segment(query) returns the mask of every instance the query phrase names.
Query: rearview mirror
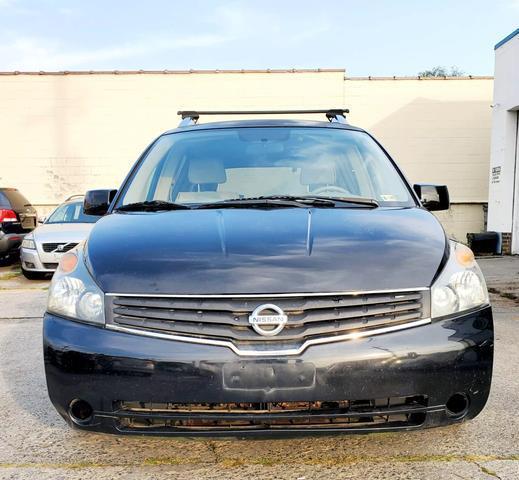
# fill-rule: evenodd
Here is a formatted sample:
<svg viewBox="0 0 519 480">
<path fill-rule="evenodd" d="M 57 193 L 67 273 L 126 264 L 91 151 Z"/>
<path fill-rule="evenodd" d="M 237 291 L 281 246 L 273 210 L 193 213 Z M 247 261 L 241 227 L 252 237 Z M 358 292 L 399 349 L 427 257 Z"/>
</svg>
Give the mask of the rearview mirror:
<svg viewBox="0 0 519 480">
<path fill-rule="evenodd" d="M 116 194 L 118 190 L 111 190 L 108 189 L 104 190 L 91 190 L 86 192 L 84 199 L 83 210 L 85 214 L 90 215 L 99 215 L 101 216 L 106 214 L 110 205 Z"/>
<path fill-rule="evenodd" d="M 446 185 L 419 184 L 415 184 L 413 188 L 419 198 L 422 205 L 427 210 L 432 211 L 449 210 L 450 204 L 448 189 Z"/>
</svg>

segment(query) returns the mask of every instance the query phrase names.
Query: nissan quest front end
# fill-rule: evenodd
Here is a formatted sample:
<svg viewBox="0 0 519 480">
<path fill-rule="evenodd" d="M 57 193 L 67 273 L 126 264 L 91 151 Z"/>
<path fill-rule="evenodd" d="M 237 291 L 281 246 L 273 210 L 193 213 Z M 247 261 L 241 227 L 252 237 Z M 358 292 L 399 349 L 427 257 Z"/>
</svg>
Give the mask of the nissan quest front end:
<svg viewBox="0 0 519 480">
<path fill-rule="evenodd" d="M 63 256 L 51 284 L 44 321 L 44 359 L 49 396 L 56 409 L 72 426 L 89 431 L 125 434 L 222 436 L 283 435 L 411 430 L 460 422 L 473 418 L 483 409 L 490 391 L 493 357 L 493 320 L 484 278 L 469 248 L 447 238 L 438 220 L 429 211 L 449 208 L 447 187 L 426 184 L 410 186 L 390 156 L 368 133 L 345 122 L 343 109 L 324 112 L 330 121 L 248 120 L 197 124 L 199 112 L 184 112 L 181 126 L 158 137 L 141 156 L 118 191 L 94 190 L 85 195 L 84 213 L 102 216 L 85 242 Z"/>
</svg>

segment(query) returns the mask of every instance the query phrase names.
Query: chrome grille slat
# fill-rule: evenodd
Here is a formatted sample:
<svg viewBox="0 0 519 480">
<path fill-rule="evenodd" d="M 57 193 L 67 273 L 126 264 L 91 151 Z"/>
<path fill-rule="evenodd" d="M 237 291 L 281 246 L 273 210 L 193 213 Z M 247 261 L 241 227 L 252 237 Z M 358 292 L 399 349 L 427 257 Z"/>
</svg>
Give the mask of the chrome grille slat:
<svg viewBox="0 0 519 480">
<path fill-rule="evenodd" d="M 200 311 L 195 311 L 176 309 L 156 309 L 137 307 L 116 306 L 113 311 L 118 316 L 114 318 L 125 317 L 130 317 L 154 319 L 167 321 L 223 324 L 231 326 L 248 326 L 248 314 L 236 314 L 211 311 L 204 313 Z M 373 306 L 320 310 L 314 310 L 304 313 L 285 311 L 290 316 L 286 326 L 295 326 L 311 322 L 336 321 L 351 318 L 366 317 L 404 311 L 421 310 L 421 302 L 394 302 L 389 309 L 386 305 L 377 305 Z"/>
<path fill-rule="evenodd" d="M 421 292 L 393 292 L 391 293 L 337 295 L 314 297 L 275 298 L 274 303 L 284 310 L 307 310 L 329 308 L 335 308 L 382 303 L 383 304 L 395 301 L 421 300 L 422 296 Z M 189 298 L 174 298 L 175 309 L 183 310 L 224 311 L 239 313 L 251 312 L 255 308 L 265 302 L 265 297 L 260 298 L 253 295 L 247 298 L 206 298 L 200 297 L 195 299 Z M 153 308 L 171 308 L 173 298 L 165 297 L 114 296 L 113 305 L 131 306 Z"/>
<path fill-rule="evenodd" d="M 293 327 L 284 329 L 274 337 L 266 337 L 260 336 L 246 326 L 238 327 L 229 327 L 221 325 L 186 322 L 174 322 L 131 317 L 116 317 L 117 324 L 140 328 L 151 329 L 159 331 L 168 331 L 181 334 L 230 339 L 243 342 L 276 342 L 290 340 L 298 340 L 325 335 L 337 335 L 361 328 L 372 328 L 414 320 L 417 318 L 416 312 L 391 316 L 376 316 L 369 319 L 358 319 L 334 322 L 323 322 L 319 325 Z"/>
<path fill-rule="evenodd" d="M 62 253 L 67 252 L 74 248 L 77 244 L 78 243 L 68 242 L 61 242 L 57 243 L 43 243 L 42 246 L 43 251 L 47 253 L 53 252 L 57 250 L 60 245 L 63 246 L 63 249 L 58 251 L 58 253 Z"/>
<path fill-rule="evenodd" d="M 297 296 L 276 294 L 271 300 L 263 296 L 213 296 L 203 297 L 147 296 L 110 294 L 106 295 L 107 323 L 115 328 L 128 329 L 134 332 L 154 333 L 199 341 L 228 342 L 237 347 L 249 345 L 278 345 L 280 350 L 294 350 L 310 342 L 336 338 L 342 336 L 350 337 L 357 334 L 369 335 L 370 330 L 405 328 L 406 324 L 415 325 L 429 316 L 429 291 L 424 288 L 413 291 L 376 292 L 335 294 L 310 294 Z M 282 309 L 288 317 L 288 322 L 280 333 L 272 337 L 261 336 L 249 326 L 248 317 L 255 308 L 266 303 L 273 303 Z"/>
</svg>

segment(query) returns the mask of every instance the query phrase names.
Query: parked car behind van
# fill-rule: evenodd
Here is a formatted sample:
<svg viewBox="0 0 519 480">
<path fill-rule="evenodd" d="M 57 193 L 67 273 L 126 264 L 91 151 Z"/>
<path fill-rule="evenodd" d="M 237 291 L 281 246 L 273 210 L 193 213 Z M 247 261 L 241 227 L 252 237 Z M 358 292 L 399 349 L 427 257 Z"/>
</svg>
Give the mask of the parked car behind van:
<svg viewBox="0 0 519 480">
<path fill-rule="evenodd" d="M 140 158 L 118 191 L 95 191 L 85 194 L 85 212 L 105 216 L 95 225 L 86 243 L 63 256 L 50 288 L 43 330 L 45 366 L 49 396 L 56 409 L 71 425 L 84 430 L 122 434 L 270 436 L 411 430 L 465 421 L 479 415 L 489 396 L 493 361 L 493 320 L 485 281 L 470 249 L 447 238 L 439 220 L 429 212 L 450 207 L 446 186 L 410 185 L 390 156 L 368 132 L 345 123 L 342 110 L 325 111 L 329 121 L 259 120 L 206 123 L 195 122 L 207 112 L 182 112 L 183 125 L 158 137 Z"/>
<path fill-rule="evenodd" d="M 42 224 L 24 238 L 21 249 L 21 266 L 23 275 L 29 279 L 39 279 L 55 272 L 62 255 L 72 249 L 87 237 L 96 221 L 102 217 L 95 215 L 88 215 L 83 212 L 83 195 L 76 195 L 69 198 L 59 206 L 46 218 Z"/>
<path fill-rule="evenodd" d="M 25 235 L 36 227 L 37 221 L 37 213 L 25 196 L 17 188 L 0 188 L 0 264 L 8 262 L 18 257 L 20 246 Z"/>
</svg>

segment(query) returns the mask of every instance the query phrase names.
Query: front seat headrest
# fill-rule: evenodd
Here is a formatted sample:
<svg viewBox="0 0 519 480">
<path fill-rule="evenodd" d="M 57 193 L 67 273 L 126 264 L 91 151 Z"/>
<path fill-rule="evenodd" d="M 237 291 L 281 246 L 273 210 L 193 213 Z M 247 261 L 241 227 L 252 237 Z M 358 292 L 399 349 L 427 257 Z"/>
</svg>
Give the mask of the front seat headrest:
<svg viewBox="0 0 519 480">
<path fill-rule="evenodd" d="M 188 172 L 188 179 L 191 184 L 221 184 L 227 182 L 226 174 L 222 160 L 218 159 L 198 158 L 194 158 L 190 160 Z"/>
<path fill-rule="evenodd" d="M 306 185 L 335 185 L 335 172 L 332 168 L 326 167 L 308 166 L 310 167 L 302 167 L 301 172 L 301 184 Z"/>
</svg>

